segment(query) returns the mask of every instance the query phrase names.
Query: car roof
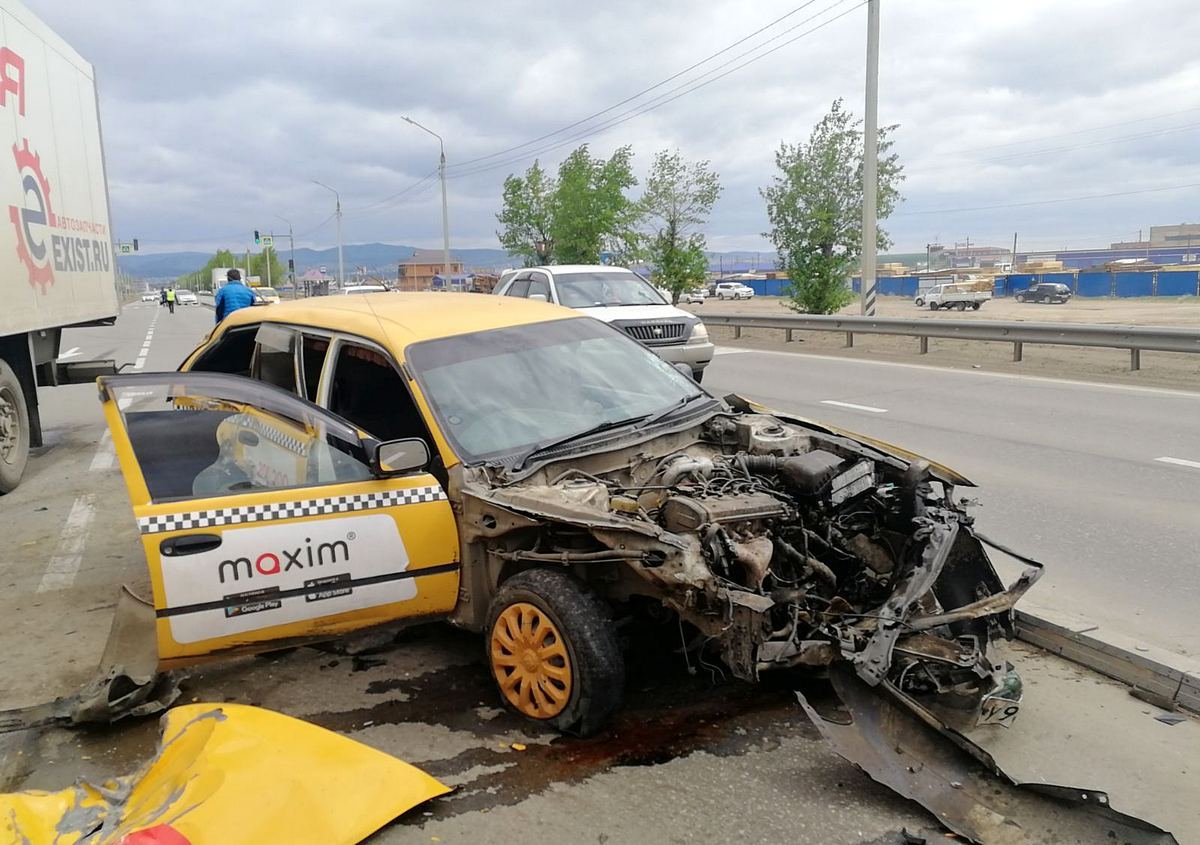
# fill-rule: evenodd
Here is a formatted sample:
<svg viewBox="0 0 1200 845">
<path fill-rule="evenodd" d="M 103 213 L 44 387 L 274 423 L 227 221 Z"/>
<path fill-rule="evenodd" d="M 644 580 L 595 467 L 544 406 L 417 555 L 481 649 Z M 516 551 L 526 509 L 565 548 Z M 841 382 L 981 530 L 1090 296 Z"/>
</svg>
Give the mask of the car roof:
<svg viewBox="0 0 1200 845">
<path fill-rule="evenodd" d="M 627 273 L 631 272 L 628 268 L 610 265 L 550 265 L 524 268 L 528 270 L 540 270 L 548 272 L 552 275 L 558 274 L 581 273 Z"/>
<path fill-rule="evenodd" d="M 427 340 L 567 318 L 585 319 L 572 309 L 517 297 L 500 297 L 471 293 L 429 292 L 379 292 L 350 297 L 327 296 L 285 301 L 267 308 L 244 308 L 234 312 L 222 324 L 222 328 L 266 322 L 300 325 L 357 335 L 380 344 L 403 360 L 407 346 Z"/>
</svg>

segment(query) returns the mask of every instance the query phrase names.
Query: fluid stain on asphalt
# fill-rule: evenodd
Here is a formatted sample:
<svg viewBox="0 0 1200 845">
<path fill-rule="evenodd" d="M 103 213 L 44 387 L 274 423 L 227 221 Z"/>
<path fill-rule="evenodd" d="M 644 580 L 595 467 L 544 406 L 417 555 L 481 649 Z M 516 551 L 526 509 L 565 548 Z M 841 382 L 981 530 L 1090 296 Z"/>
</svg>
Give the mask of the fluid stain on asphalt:
<svg viewBox="0 0 1200 845">
<path fill-rule="evenodd" d="M 557 736 L 548 743 L 526 743 L 524 751 L 513 751 L 502 737 L 538 728 L 509 710 L 488 721 L 479 720 L 474 708 L 498 702 L 494 684 L 484 664 L 454 667 L 410 679 L 386 679 L 370 683 L 367 694 L 403 693 L 403 699 L 391 698 L 369 707 L 309 717 L 319 725 L 345 733 L 365 726 L 408 722 L 433 722 L 453 730 L 470 732 L 480 738 L 480 745 L 444 760 L 423 761 L 421 767 L 435 777 L 451 781 L 469 771 L 484 772 L 458 792 L 427 807 L 432 816 L 419 815 L 400 819 L 399 824 L 417 825 L 491 807 L 516 804 L 557 784 L 574 784 L 615 767 L 659 765 L 698 751 L 721 757 L 777 747 L 781 736 L 804 735 L 820 741 L 789 689 L 771 689 L 735 681 L 721 682 L 688 675 L 666 655 L 659 659 L 637 661 L 642 665 L 631 665 L 624 705 L 607 729 L 592 738 Z"/>
</svg>

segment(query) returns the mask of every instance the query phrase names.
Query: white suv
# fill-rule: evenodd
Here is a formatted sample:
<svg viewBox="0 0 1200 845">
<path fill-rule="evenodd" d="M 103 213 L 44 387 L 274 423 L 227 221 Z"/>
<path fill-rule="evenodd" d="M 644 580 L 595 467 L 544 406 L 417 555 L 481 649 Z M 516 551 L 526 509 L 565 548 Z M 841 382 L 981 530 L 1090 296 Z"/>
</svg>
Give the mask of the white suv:
<svg viewBox="0 0 1200 845">
<path fill-rule="evenodd" d="M 750 299 L 754 297 L 754 291 L 751 287 L 739 282 L 720 282 L 715 285 L 713 296 L 719 300 L 732 299 L 736 300 L 743 299 Z"/>
<path fill-rule="evenodd" d="M 696 381 L 700 381 L 704 369 L 712 360 L 714 349 L 704 325 L 699 318 L 672 305 L 646 280 L 628 269 L 604 265 L 558 265 L 530 268 L 513 272 L 496 287 L 495 295 L 521 297 L 554 303 L 574 309 L 614 326 L 650 348 L 666 361 L 689 366 Z"/>
</svg>

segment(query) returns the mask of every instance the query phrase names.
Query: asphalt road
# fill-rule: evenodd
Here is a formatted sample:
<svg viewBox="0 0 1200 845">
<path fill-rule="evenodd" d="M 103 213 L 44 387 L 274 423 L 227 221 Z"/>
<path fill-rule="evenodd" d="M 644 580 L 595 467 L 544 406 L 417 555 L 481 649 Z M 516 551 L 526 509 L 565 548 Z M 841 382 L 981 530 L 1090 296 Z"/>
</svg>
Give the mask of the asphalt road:
<svg viewBox="0 0 1200 845">
<path fill-rule="evenodd" d="M 1200 546 L 1200 394 L 1120 386 L 1111 386 L 820 356 L 724 349 L 707 372 L 704 385 L 718 396 L 737 391 L 766 405 L 892 442 L 952 467 L 980 486 L 962 494 L 979 500 L 978 527 L 991 538 L 1045 563 L 1049 570 L 1021 606 L 1042 605 L 1084 617 L 1101 627 L 1176 653 L 1200 656 L 1200 628 L 1194 618 L 1200 603 L 1200 580 L 1195 576 L 1196 553 Z M 1009 563 L 1003 570 L 1016 574 L 1020 567 Z"/>
<path fill-rule="evenodd" d="M 904 841 L 900 831 L 937 828 L 927 812 L 883 788 L 829 750 L 786 689 L 737 683 L 704 666 L 690 674 L 673 652 L 672 635 L 631 636 L 626 704 L 609 730 L 588 741 L 546 733 L 499 707 L 477 637 L 435 625 L 409 631 L 368 657 L 305 648 L 198 669 L 184 684 L 182 701 L 253 703 L 298 716 L 419 765 L 458 790 L 400 819 L 371 841 L 405 843 L 498 841 L 540 835 L 562 842 L 756 842 L 890 845 Z M 145 585 L 145 564 L 122 480 L 106 437 L 94 388 L 82 385 L 41 391 L 48 443 L 32 459 L 23 486 L 0 500 L 0 587 L 0 709 L 34 704 L 70 693 L 90 676 L 102 653 L 119 584 Z M 1198 836 L 1184 796 L 1195 786 L 1200 723 L 1168 726 L 1118 685 L 1018 646 L 1013 655 L 1026 680 L 1029 716 L 1005 736 L 1004 764 L 1017 778 L 1108 788 L 1115 806 Z M 1001 539 L 1029 541 L 1055 535 L 1053 518 L 1012 538 L 988 520 L 1021 512 L 1027 502 L 1004 505 L 1005 495 L 1037 495 L 1036 485 L 1008 458 L 982 455 L 997 447 L 992 439 L 965 438 L 961 457 L 946 432 L 966 422 L 987 431 L 987 408 L 956 417 L 955 403 L 977 404 L 992 392 L 1032 390 L 1046 398 L 1067 387 L 1001 383 L 942 390 L 935 385 L 953 374 L 910 373 L 790 356 L 736 353 L 719 356 L 705 384 L 886 435 L 946 460 L 987 483 L 982 523 Z M 158 735 L 156 719 L 127 719 L 106 729 L 25 731 L 0 736 L 0 789 L 58 789 L 81 777 L 96 779 L 132 771 L 152 754 Z M 111 357 L 151 370 L 172 370 L 211 327 L 211 310 L 134 304 L 113 328 L 68 331 L 63 347 L 80 358 Z M 1040 479 L 1061 511 L 1091 460 L 1065 437 L 1040 445 Z M 1181 479 L 1152 501 L 1183 500 L 1191 468 L 1151 465 L 1146 471 Z M 1047 555 L 1106 527 L 1092 519 L 1078 524 L 1059 545 L 1026 549 Z M 925 379 L 925 404 L 915 395 L 901 402 L 906 377 Z M 885 408 L 878 414 L 821 404 L 824 399 Z M 1097 417 L 1118 396 L 1095 390 Z M 1121 494 L 1097 488 L 1089 500 L 1122 502 Z M 1165 453 L 1187 457 L 1185 431 Z M 914 416 L 906 431 L 893 430 L 904 407 Z M 1135 580 L 1129 575 L 1101 593 L 1110 597 Z M 1136 473 L 1104 464 L 1102 471 L 1126 477 Z M 1019 432 L 1003 441 L 1015 452 Z M 320 784 L 301 787 L 317 796 Z"/>
</svg>

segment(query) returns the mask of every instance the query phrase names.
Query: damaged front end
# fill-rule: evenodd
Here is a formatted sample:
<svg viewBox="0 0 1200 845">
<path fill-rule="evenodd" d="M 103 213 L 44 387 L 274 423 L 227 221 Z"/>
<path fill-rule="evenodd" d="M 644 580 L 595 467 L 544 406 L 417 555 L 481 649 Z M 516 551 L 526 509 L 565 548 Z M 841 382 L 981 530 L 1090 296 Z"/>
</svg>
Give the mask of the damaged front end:
<svg viewBox="0 0 1200 845">
<path fill-rule="evenodd" d="M 638 596 L 655 600 L 697 631 L 694 642 L 716 652 L 738 678 L 757 680 L 763 672 L 847 664 L 870 686 L 885 682 L 932 709 L 948 724 L 1011 724 L 1019 709 L 1022 684 L 996 646 L 1014 635 L 1013 605 L 1042 573 L 1034 563 L 1007 589 L 998 578 L 964 505 L 954 499 L 956 485 L 970 483 L 942 467 L 892 454 L 873 444 L 809 424 L 759 412 L 731 396 L 732 411 L 714 414 L 695 426 L 628 447 L 575 456 L 522 473 L 484 468 L 468 470 L 462 481 L 466 522 L 493 526 L 474 535 L 482 554 L 511 568 L 559 563 L 572 567 L 612 601 Z"/>
</svg>

